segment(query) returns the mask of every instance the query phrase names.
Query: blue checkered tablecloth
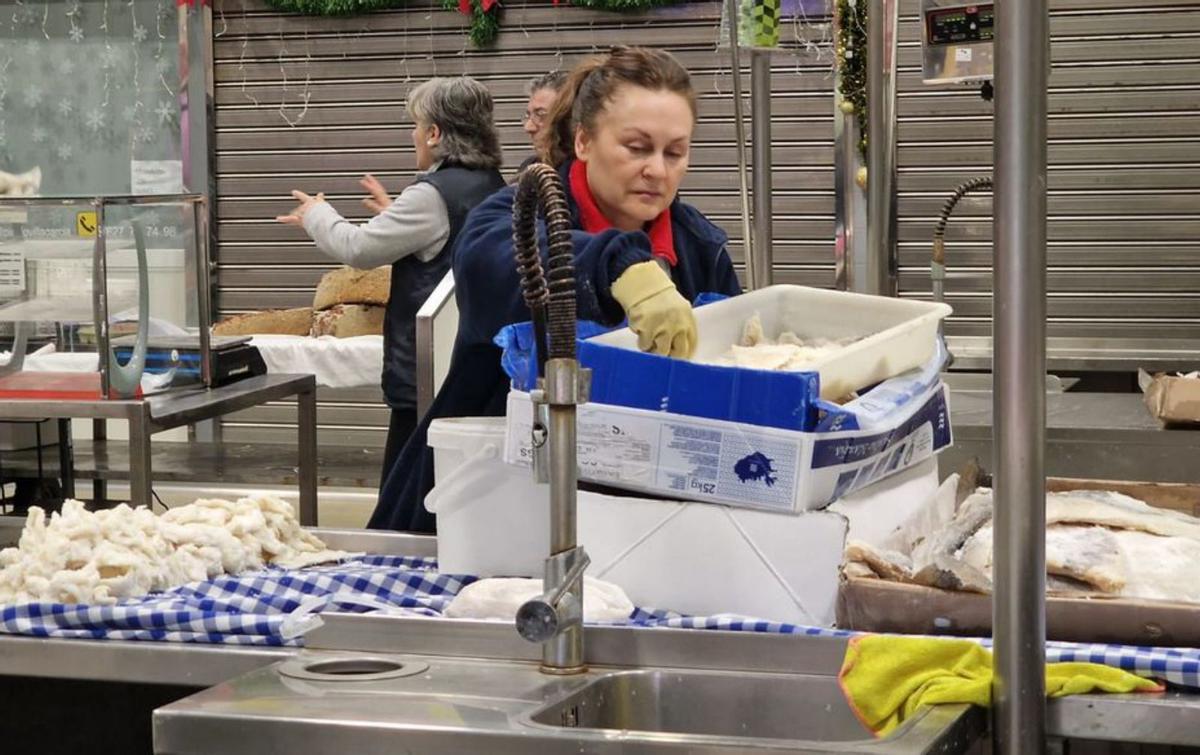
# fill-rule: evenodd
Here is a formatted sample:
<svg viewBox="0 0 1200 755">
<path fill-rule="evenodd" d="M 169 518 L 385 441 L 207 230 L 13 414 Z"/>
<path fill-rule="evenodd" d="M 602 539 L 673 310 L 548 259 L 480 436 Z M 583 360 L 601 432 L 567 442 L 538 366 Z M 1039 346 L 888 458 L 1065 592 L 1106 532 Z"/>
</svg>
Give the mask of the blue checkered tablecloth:
<svg viewBox="0 0 1200 755">
<path fill-rule="evenodd" d="M 110 607 L 40 603 L 0 606 L 0 633 L 40 637 L 135 640 L 282 646 L 301 646 L 304 632 L 313 625 L 321 611 L 333 610 L 357 612 L 380 611 L 412 615 L 439 616 L 462 587 L 476 580 L 474 576 L 439 574 L 433 559 L 390 556 L 363 556 L 335 564 L 293 571 L 275 569 L 195 583 L 143 598 L 126 600 Z M 1182 686 L 1200 688 L 1200 649 L 1047 642 L 1047 662 L 1080 661 L 1105 664 Z M 669 611 L 639 608 L 622 624 L 638 626 L 847 637 L 853 632 L 773 622 L 735 615 L 688 616 Z M 980 638 L 979 643 L 989 647 L 992 641 Z"/>
</svg>

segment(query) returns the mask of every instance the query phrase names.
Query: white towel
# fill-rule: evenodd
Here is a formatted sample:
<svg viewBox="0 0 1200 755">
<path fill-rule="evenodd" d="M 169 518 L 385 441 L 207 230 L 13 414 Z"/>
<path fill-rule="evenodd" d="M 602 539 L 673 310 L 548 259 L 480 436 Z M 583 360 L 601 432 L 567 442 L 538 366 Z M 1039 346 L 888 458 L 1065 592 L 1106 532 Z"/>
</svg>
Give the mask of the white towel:
<svg viewBox="0 0 1200 755">
<path fill-rule="evenodd" d="M 360 336 L 347 338 L 270 335 L 255 335 L 250 342 L 261 353 L 269 373 L 282 374 L 314 374 L 320 387 L 345 388 L 380 385 L 383 366 L 383 336 Z"/>
<path fill-rule="evenodd" d="M 461 590 L 445 611 L 446 617 L 459 618 L 514 620 L 518 609 L 524 602 L 543 594 L 542 580 L 522 578 L 491 578 L 474 582 Z M 623 590 L 615 584 L 584 576 L 584 622 L 608 622 L 628 619 L 634 610 L 634 606 Z"/>
</svg>

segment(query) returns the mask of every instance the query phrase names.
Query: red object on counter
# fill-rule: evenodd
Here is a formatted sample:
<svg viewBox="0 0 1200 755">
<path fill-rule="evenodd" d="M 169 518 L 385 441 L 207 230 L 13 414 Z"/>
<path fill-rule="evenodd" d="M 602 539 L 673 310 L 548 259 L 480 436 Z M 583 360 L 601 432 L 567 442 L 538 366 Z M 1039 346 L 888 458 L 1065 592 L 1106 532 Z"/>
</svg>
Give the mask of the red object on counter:
<svg viewBox="0 0 1200 755">
<path fill-rule="evenodd" d="M 0 399 L 48 399 L 71 400 L 98 400 L 102 398 L 100 376 L 99 372 L 35 372 L 23 371 L 0 377 Z M 133 398 L 139 399 L 144 396 L 139 386 Z M 110 392 L 109 399 L 117 399 L 122 397 Z"/>
</svg>

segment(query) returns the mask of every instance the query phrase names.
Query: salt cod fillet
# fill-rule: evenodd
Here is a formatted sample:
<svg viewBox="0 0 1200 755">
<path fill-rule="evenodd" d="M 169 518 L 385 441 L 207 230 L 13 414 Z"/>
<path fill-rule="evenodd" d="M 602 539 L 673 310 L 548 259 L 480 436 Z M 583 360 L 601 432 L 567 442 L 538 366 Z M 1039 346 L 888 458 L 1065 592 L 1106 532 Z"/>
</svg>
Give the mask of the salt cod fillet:
<svg viewBox="0 0 1200 755">
<path fill-rule="evenodd" d="M 1103 527 L 1094 526 L 1055 525 L 1046 529 L 1046 563 L 1048 575 L 1064 577 L 1089 586 L 1092 590 L 1109 594 L 1118 594 L 1125 587 L 1127 576 L 1124 559 L 1120 551 L 1116 533 Z M 989 524 L 980 529 L 965 543 L 958 556 L 962 561 L 986 576 L 990 583 L 993 573 L 993 554 L 992 549 L 993 527 Z"/>
<path fill-rule="evenodd" d="M 1182 513 L 1153 507 L 1139 500 L 1111 491 L 1071 491 L 1046 494 L 1047 525 L 1062 523 L 1079 523 L 1094 524 L 1122 530 L 1135 530 L 1157 535 L 1189 538 L 1200 541 L 1200 520 Z"/>
<path fill-rule="evenodd" d="M 912 574 L 912 568 L 911 559 L 904 554 L 893 551 L 877 549 L 861 541 L 852 541 L 847 544 L 845 551 L 845 559 L 847 563 L 853 563 L 862 564 L 869 568 L 872 573 L 883 579 L 904 582 L 911 580 Z"/>
</svg>

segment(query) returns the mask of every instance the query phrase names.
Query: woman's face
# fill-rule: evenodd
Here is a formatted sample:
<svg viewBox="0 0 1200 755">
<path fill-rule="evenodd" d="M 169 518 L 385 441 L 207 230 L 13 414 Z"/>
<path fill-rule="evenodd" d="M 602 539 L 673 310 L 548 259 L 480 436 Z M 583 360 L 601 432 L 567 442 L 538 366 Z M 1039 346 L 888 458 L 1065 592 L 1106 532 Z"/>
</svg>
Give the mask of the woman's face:
<svg viewBox="0 0 1200 755">
<path fill-rule="evenodd" d="M 412 130 L 412 138 L 416 153 L 417 169 L 421 171 L 427 170 L 434 164 L 433 149 L 440 140 L 440 129 L 435 125 L 429 125 L 417 122 Z"/>
<path fill-rule="evenodd" d="M 670 205 L 687 170 L 694 119 L 687 100 L 680 94 L 663 90 L 650 90 L 632 85 L 620 85 L 603 111 L 596 115 L 594 126 L 590 133 L 581 127 L 576 132 L 575 149 L 578 158 L 587 163 L 588 185 L 600 209 L 615 226 L 623 230 L 638 230 L 661 213 Z"/>
</svg>

